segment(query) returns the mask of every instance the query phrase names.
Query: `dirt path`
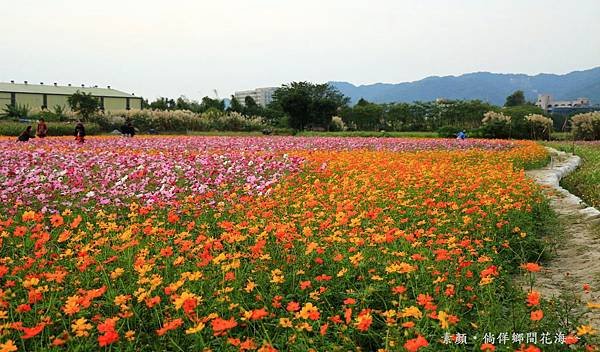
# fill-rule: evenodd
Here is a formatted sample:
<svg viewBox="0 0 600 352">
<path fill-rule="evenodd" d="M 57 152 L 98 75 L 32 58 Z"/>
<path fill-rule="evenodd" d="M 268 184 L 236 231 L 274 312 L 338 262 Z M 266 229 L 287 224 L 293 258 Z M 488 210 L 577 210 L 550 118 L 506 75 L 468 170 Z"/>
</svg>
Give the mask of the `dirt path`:
<svg viewBox="0 0 600 352">
<path fill-rule="evenodd" d="M 574 295 L 584 305 L 590 302 L 600 303 L 600 211 L 584 204 L 581 199 L 562 188 L 559 184 L 561 178 L 574 171 L 581 162 L 579 157 L 549 148 L 553 160 L 548 166 L 542 169 L 528 171 L 527 175 L 543 186 L 547 187 L 547 195 L 555 212 L 565 232 L 549 262 L 547 262 L 536 280 L 535 289 L 547 297 L 558 297 L 562 295 Z M 587 309 L 586 318 L 596 329 L 600 331 L 600 310 L 596 309 L 591 310 Z M 590 284 L 591 292 L 585 293 L 583 289 L 584 284 Z"/>
</svg>

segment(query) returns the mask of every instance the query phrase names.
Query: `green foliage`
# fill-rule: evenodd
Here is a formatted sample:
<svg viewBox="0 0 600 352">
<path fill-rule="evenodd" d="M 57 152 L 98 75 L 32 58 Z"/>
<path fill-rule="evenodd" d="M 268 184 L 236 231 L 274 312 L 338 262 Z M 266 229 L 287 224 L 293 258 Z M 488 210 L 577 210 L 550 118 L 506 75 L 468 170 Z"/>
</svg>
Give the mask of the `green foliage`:
<svg viewBox="0 0 600 352">
<path fill-rule="evenodd" d="M 561 180 L 561 185 L 574 194 L 582 198 L 587 203 L 597 208 L 600 208 L 600 143 L 596 142 L 577 142 L 575 146 L 575 154 L 581 157 L 583 162 L 581 166 L 574 172 L 570 174 Z M 549 143 L 548 145 L 554 148 L 567 152 L 573 152 L 573 144 L 561 142 L 563 143 Z"/>
<path fill-rule="evenodd" d="M 358 103 L 352 108 L 343 109 L 342 112 L 343 121 L 353 130 L 370 131 L 376 131 L 381 129 L 385 129 L 384 118 L 384 111 L 385 107 L 382 105 L 371 103 L 361 98 Z"/>
<path fill-rule="evenodd" d="M 89 117 L 98 112 L 100 108 L 99 100 L 90 93 L 87 93 L 78 91 L 72 95 L 68 97 L 68 103 L 72 111 L 73 111 L 80 115 L 83 120 L 86 121 L 90 118 Z"/>
<path fill-rule="evenodd" d="M 332 116 L 336 115 L 339 109 L 346 105 L 350 100 L 334 88 L 327 84 L 315 84 L 308 82 L 293 82 L 276 90 L 273 96 L 274 106 L 280 107 L 282 112 L 288 115 L 290 127 L 294 128 L 301 131 L 308 127 L 317 127 L 328 129 L 330 125 Z"/>
<path fill-rule="evenodd" d="M 175 110 L 176 104 L 176 102 L 172 99 L 167 98 L 163 97 L 159 97 L 154 101 L 149 104 L 150 109 L 155 110 L 165 111 L 166 110 Z"/>
<path fill-rule="evenodd" d="M 506 123 L 501 121 L 496 120 L 491 122 L 484 125 L 479 129 L 479 133 L 482 138 L 505 139 L 510 138 L 511 134 L 510 123 Z"/>
<path fill-rule="evenodd" d="M 46 121 L 50 121 L 63 122 L 69 120 L 69 114 L 62 105 L 57 105 L 50 109 L 32 109 L 27 118 L 35 120 L 43 119 Z"/>
<path fill-rule="evenodd" d="M 440 128 L 439 128 L 437 132 L 438 136 L 442 138 L 450 138 L 457 137 L 458 133 L 463 130 L 462 129 L 452 126 L 444 126 Z"/>
<path fill-rule="evenodd" d="M 201 103 L 195 100 L 191 100 L 182 95 L 175 100 L 170 98 L 162 97 L 158 98 L 154 101 L 148 104 L 151 110 L 167 111 L 184 110 L 190 111 L 196 113 L 203 113 L 211 109 L 215 109 L 223 112 L 225 109 L 225 101 L 218 99 L 213 99 L 207 96 L 203 97 Z"/>
<path fill-rule="evenodd" d="M 47 122 L 48 128 L 48 136 L 73 136 L 75 126 L 73 123 L 57 122 Z M 18 136 L 25 128 L 28 124 L 16 122 L 2 121 L 0 124 L 0 136 Z M 86 134 L 91 135 L 99 134 L 102 132 L 102 128 L 98 124 L 92 123 L 85 123 Z M 32 125 L 35 131 L 35 123 L 28 123 Z"/>
<path fill-rule="evenodd" d="M 525 105 L 526 103 L 524 92 L 521 90 L 517 90 L 506 98 L 505 107 L 509 107 Z"/>
<path fill-rule="evenodd" d="M 374 104 L 363 99 L 353 107 L 346 107 L 341 110 L 340 114 L 350 129 L 361 130 L 412 131 L 436 131 L 445 126 L 451 126 L 460 129 L 474 129 L 481 126 L 481 120 L 485 112 L 499 109 L 489 104 L 478 100 L 467 101 L 457 100 L 448 100 L 432 102 L 399 103 L 387 104 Z"/>
<path fill-rule="evenodd" d="M 29 113 L 30 110 L 28 106 L 22 105 L 16 104 L 18 105 L 7 104 L 0 115 L 0 118 L 9 119 L 24 119 L 28 117 Z"/>
<path fill-rule="evenodd" d="M 501 112 L 506 115 L 511 117 L 511 124 L 509 133 L 509 137 L 515 139 L 527 139 L 531 138 L 531 128 L 530 124 L 526 121 L 526 116 L 534 114 L 541 115 L 545 115 L 544 111 L 540 108 L 536 106 L 532 105 L 521 105 L 517 106 L 505 107 L 501 109 Z"/>
<path fill-rule="evenodd" d="M 207 96 L 206 96 L 202 98 L 202 101 L 200 105 L 200 111 L 195 111 L 198 112 L 203 112 L 208 110 L 212 108 L 213 109 L 218 110 L 222 112 L 225 110 L 225 104 L 223 100 L 215 99 L 213 99 Z"/>
<path fill-rule="evenodd" d="M 242 105 L 236 97 L 232 95 L 230 101 L 230 107 L 229 105 L 228 111 L 233 112 L 243 113 L 244 106 Z"/>
</svg>

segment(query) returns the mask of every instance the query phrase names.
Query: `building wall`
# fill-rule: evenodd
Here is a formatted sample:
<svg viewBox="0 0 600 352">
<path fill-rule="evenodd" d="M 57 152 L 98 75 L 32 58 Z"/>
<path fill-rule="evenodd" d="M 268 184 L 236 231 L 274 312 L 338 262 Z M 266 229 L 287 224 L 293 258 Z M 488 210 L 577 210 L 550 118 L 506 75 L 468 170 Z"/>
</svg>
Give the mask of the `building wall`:
<svg viewBox="0 0 600 352">
<path fill-rule="evenodd" d="M 68 102 L 68 96 L 54 95 L 47 95 L 47 107 L 50 109 L 54 108 L 57 105 L 63 106 L 66 109 L 70 109 Z"/>
<path fill-rule="evenodd" d="M 43 95 L 41 94 L 32 94 L 16 93 L 16 104 L 18 105 L 27 106 L 32 109 L 36 108 L 39 109 L 43 106 Z"/>
<path fill-rule="evenodd" d="M 238 101 L 243 105 L 245 105 L 245 97 L 248 96 L 252 97 L 257 104 L 264 107 L 273 101 L 272 97 L 277 88 L 273 87 L 267 88 L 258 88 L 254 90 L 243 91 L 235 92 L 234 96 L 235 96 Z"/>
<path fill-rule="evenodd" d="M 125 110 L 126 108 L 126 98 L 105 97 L 104 100 L 104 107 L 105 111 L 116 110 Z"/>
<path fill-rule="evenodd" d="M 39 93 L 15 93 L 15 104 L 23 106 L 27 106 L 31 109 L 40 109 L 44 104 L 44 94 Z M 127 109 L 127 98 L 123 97 L 103 97 L 105 111 L 122 110 Z M 65 95 L 60 95 L 46 94 L 46 108 L 51 109 L 58 105 L 62 106 L 68 110 L 69 108 L 68 100 L 69 96 Z M 8 104 L 12 104 L 11 97 L 11 92 L 0 92 L 0 111 Z M 129 98 L 129 109 L 136 110 L 142 109 L 142 98 L 140 97 Z"/>
<path fill-rule="evenodd" d="M 142 108 L 142 99 L 140 98 L 130 98 L 130 109 L 133 110 L 141 110 Z"/>
<path fill-rule="evenodd" d="M 11 104 L 11 94 L 9 93 L 0 93 L 0 110 L 4 109 L 6 106 Z"/>
</svg>

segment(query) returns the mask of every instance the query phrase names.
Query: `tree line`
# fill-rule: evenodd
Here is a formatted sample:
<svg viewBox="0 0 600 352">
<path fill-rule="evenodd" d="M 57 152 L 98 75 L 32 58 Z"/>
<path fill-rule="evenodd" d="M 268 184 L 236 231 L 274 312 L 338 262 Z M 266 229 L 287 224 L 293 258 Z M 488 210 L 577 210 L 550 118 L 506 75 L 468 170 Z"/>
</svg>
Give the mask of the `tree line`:
<svg viewBox="0 0 600 352">
<path fill-rule="evenodd" d="M 502 112 L 513 117 L 516 132 L 523 127 L 524 117 L 529 114 L 543 114 L 542 110 L 527 102 L 522 91 L 517 91 L 507 97 L 505 107 L 499 107 L 480 100 L 455 100 L 439 99 L 435 101 L 424 102 L 380 104 L 361 99 L 354 105 L 350 105 L 350 99 L 328 84 L 316 84 L 308 82 L 293 82 L 282 86 L 274 93 L 272 102 L 267 106 L 260 106 L 249 96 L 242 103 L 232 96 L 228 108 L 222 100 L 205 97 L 199 102 L 182 97 L 175 99 L 160 98 L 147 105 L 150 109 L 165 110 L 189 110 L 200 114 L 210 110 L 221 112 L 237 112 L 249 117 L 263 117 L 271 126 L 292 128 L 298 130 L 321 130 L 392 131 L 429 131 L 465 129 L 470 130 L 481 128 L 484 114 L 489 111 Z"/>
</svg>

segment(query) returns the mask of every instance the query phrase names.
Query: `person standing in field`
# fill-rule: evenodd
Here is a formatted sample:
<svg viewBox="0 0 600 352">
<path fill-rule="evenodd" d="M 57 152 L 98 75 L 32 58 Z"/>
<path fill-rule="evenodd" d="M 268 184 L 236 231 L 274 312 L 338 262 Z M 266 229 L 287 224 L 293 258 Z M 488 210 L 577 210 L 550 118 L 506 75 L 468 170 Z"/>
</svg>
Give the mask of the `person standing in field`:
<svg viewBox="0 0 600 352">
<path fill-rule="evenodd" d="M 36 129 L 36 133 L 37 137 L 42 138 L 46 137 L 48 132 L 48 128 L 43 118 L 41 118 L 40 120 L 39 118 L 38 124 Z"/>
<path fill-rule="evenodd" d="M 127 124 L 128 132 L 129 136 L 132 137 L 135 135 L 135 130 L 134 126 L 133 126 L 131 121 L 130 120 Z"/>
<path fill-rule="evenodd" d="M 85 128 L 81 120 L 80 119 L 75 127 L 75 133 L 76 141 L 81 144 L 82 143 L 84 143 L 85 133 Z"/>
<path fill-rule="evenodd" d="M 129 137 L 133 137 L 135 134 L 135 130 L 130 120 L 126 124 L 121 127 L 121 132 L 124 136 Z"/>
<path fill-rule="evenodd" d="M 31 136 L 31 132 L 32 126 L 27 126 L 25 130 L 19 135 L 17 140 L 21 142 L 26 142 L 30 139 L 35 137 Z"/>
</svg>

